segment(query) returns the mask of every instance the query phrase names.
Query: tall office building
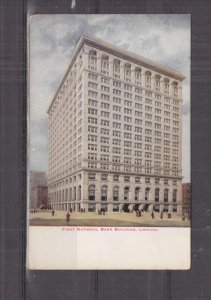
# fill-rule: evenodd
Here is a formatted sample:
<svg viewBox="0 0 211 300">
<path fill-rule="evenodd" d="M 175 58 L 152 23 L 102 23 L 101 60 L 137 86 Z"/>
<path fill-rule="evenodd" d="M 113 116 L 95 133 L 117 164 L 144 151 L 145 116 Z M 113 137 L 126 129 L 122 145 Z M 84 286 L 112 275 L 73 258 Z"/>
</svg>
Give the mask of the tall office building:
<svg viewBox="0 0 211 300">
<path fill-rule="evenodd" d="M 184 76 L 176 71 L 89 35 L 82 35 L 74 49 L 69 67 L 48 109 L 49 119 L 49 152 L 48 183 L 50 203 L 54 209 L 67 210 L 71 208 L 75 210 L 96 211 L 104 209 L 110 212 L 142 209 L 152 211 L 181 212 L 182 196 L 182 171 L 181 167 L 182 155 L 181 143 L 182 139 L 182 83 Z"/>
</svg>

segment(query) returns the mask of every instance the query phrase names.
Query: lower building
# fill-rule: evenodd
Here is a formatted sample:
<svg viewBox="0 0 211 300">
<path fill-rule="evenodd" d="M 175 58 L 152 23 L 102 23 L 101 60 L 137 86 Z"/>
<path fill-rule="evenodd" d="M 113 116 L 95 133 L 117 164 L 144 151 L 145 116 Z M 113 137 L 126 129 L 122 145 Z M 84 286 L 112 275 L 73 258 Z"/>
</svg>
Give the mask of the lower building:
<svg viewBox="0 0 211 300">
<path fill-rule="evenodd" d="M 183 213 L 187 213 L 188 215 L 189 216 L 190 216 L 191 208 L 191 184 L 189 183 L 183 183 L 182 186 L 182 201 Z"/>
<path fill-rule="evenodd" d="M 49 208 L 48 201 L 48 188 L 47 186 L 39 185 L 38 186 L 32 189 L 31 194 L 31 209 L 45 209 Z"/>
<path fill-rule="evenodd" d="M 74 175 L 70 179 L 65 179 L 59 183 L 49 187 L 49 195 L 51 207 L 56 210 L 68 210 L 79 211 L 82 209 L 86 211 L 98 211 L 102 209 L 109 212 L 142 210 L 149 211 L 182 212 L 182 201 L 181 180 L 178 179 L 142 176 L 123 174 L 94 172 L 84 171 Z"/>
</svg>

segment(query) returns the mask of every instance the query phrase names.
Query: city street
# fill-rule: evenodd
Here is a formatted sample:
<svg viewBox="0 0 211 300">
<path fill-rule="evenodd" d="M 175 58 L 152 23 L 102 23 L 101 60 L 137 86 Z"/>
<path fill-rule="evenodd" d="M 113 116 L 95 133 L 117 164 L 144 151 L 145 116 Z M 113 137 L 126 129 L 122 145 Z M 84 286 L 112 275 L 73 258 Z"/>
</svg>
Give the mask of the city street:
<svg viewBox="0 0 211 300">
<path fill-rule="evenodd" d="M 163 227 L 186 227 L 190 226 L 190 221 L 186 220 L 182 220 L 182 215 L 172 214 L 170 219 L 168 218 L 167 213 L 163 213 L 163 219 L 160 219 L 160 213 L 154 213 L 154 219 L 152 219 L 151 213 L 147 212 L 142 213 L 140 218 L 136 216 L 135 212 L 131 213 L 121 213 L 117 212 L 109 213 L 106 212 L 105 215 L 100 215 L 95 212 L 90 212 L 84 213 L 74 212 L 70 213 L 70 220 L 67 224 L 66 217 L 66 211 L 56 211 L 53 217 L 51 211 L 39 211 L 35 213 L 30 213 L 29 225 L 34 226 L 104 226 L 127 227 L 140 226 Z"/>
</svg>

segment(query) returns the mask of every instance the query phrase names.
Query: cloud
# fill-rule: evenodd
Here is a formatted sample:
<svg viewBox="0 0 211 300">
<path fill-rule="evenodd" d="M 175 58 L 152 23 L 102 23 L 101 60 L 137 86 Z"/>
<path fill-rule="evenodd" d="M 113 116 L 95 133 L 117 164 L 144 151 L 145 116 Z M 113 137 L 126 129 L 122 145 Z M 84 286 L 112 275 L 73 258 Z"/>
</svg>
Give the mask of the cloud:
<svg viewBox="0 0 211 300">
<path fill-rule="evenodd" d="M 31 18 L 30 29 L 30 131 L 31 139 L 30 148 L 39 150 L 32 153 L 30 159 L 31 165 L 43 171 L 47 168 L 47 110 L 70 62 L 71 53 L 81 34 L 88 33 L 114 44 L 125 49 L 146 57 L 158 63 L 163 64 L 176 69 L 181 72 L 186 76 L 183 87 L 183 115 L 184 123 L 187 129 L 190 116 L 190 16 L 186 15 L 38 15 Z M 185 177 L 190 178 L 188 174 L 190 157 L 190 144 L 189 140 L 190 130 L 184 129 L 183 146 L 184 167 Z"/>
</svg>

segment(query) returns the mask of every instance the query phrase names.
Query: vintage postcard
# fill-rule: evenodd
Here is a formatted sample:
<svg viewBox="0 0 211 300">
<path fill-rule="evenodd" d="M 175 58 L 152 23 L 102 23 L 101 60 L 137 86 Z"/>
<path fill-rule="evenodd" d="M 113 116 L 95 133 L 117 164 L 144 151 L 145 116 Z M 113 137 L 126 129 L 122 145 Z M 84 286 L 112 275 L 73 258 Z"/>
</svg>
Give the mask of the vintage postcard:
<svg viewBox="0 0 211 300">
<path fill-rule="evenodd" d="M 29 162 L 28 175 L 29 179 L 28 192 L 28 235 L 27 264 L 29 269 L 132 269 L 190 269 L 190 225 L 191 221 L 190 166 L 190 15 L 36 15 L 29 18 L 29 136 L 28 145 Z"/>
</svg>

